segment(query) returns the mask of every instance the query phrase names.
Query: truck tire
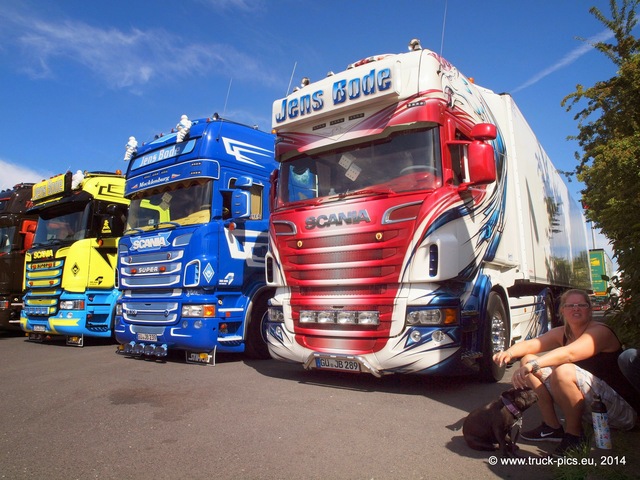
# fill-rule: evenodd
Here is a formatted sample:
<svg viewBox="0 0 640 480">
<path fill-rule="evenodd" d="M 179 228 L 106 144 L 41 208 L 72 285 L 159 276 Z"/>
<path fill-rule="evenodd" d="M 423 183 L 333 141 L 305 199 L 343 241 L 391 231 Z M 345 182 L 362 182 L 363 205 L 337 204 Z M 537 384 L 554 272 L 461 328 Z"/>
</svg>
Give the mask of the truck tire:
<svg viewBox="0 0 640 480">
<path fill-rule="evenodd" d="M 559 325 L 559 321 L 556 316 L 556 312 L 554 306 L 554 301 L 551 295 L 547 294 L 544 300 L 544 305 L 546 312 L 547 317 L 547 321 L 546 325 L 541 327 L 539 334 L 545 333 L 552 328 Z"/>
<path fill-rule="evenodd" d="M 271 357 L 268 350 L 266 339 L 264 332 L 264 325 L 267 319 L 267 309 L 266 305 L 260 305 L 254 304 L 252 309 L 250 322 L 247 328 L 245 352 L 248 357 L 254 359 L 270 359 Z"/>
<path fill-rule="evenodd" d="M 116 321 L 116 307 L 114 306 L 111 314 L 110 329 L 110 338 L 112 342 L 117 343 L 115 331 Z"/>
<path fill-rule="evenodd" d="M 549 329 L 564 325 L 563 324 L 563 320 L 559 313 L 559 298 L 552 298 L 549 294 L 545 299 L 545 304 L 548 300 L 549 304 L 548 308 L 551 310 L 551 315 L 549 318 Z"/>
<path fill-rule="evenodd" d="M 483 381 L 492 383 L 500 381 L 503 377 L 507 366 L 498 367 L 495 363 L 492 358 L 494 354 L 508 348 L 509 340 L 509 322 L 504 305 L 500 296 L 496 292 L 491 292 L 487 304 L 487 308 L 484 329 L 483 349 L 480 364 L 480 376 Z"/>
</svg>

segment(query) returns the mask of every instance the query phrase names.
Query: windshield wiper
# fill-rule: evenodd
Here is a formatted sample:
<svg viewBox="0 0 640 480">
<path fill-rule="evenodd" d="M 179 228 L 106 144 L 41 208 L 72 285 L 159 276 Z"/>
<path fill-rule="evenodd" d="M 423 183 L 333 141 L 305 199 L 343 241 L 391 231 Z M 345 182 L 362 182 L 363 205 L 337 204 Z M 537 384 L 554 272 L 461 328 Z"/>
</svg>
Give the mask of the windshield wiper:
<svg viewBox="0 0 640 480">
<path fill-rule="evenodd" d="M 181 224 L 176 222 L 170 221 L 166 221 L 158 223 L 154 226 L 154 230 L 156 230 L 164 227 L 161 226 L 177 228 L 181 226 Z"/>
<path fill-rule="evenodd" d="M 62 244 L 63 240 L 55 238 L 54 239 L 50 239 L 44 242 L 32 243 L 32 248 L 46 247 L 47 246 Z"/>
<path fill-rule="evenodd" d="M 145 231 L 143 230 L 144 229 L 132 227 L 134 228 L 127 229 L 123 234 L 123 235 L 127 235 L 131 233 L 142 233 Z"/>
<path fill-rule="evenodd" d="M 394 193 L 393 189 L 385 188 L 381 188 L 377 189 L 373 188 L 365 188 L 359 190 L 349 191 L 337 195 L 340 199 L 348 196 L 363 195 L 385 195 Z"/>
</svg>

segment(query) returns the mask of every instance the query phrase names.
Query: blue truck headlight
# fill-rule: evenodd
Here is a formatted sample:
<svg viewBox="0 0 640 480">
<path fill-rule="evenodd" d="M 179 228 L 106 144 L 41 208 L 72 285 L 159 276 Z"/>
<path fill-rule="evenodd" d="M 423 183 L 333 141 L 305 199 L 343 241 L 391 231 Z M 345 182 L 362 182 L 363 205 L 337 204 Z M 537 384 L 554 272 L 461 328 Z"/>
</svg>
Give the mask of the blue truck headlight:
<svg viewBox="0 0 640 480">
<path fill-rule="evenodd" d="M 199 305 L 195 304 L 186 304 L 182 306 L 181 313 L 182 317 L 191 318 L 208 318 L 215 317 L 216 311 L 215 305 L 207 304 L 203 304 Z"/>
</svg>

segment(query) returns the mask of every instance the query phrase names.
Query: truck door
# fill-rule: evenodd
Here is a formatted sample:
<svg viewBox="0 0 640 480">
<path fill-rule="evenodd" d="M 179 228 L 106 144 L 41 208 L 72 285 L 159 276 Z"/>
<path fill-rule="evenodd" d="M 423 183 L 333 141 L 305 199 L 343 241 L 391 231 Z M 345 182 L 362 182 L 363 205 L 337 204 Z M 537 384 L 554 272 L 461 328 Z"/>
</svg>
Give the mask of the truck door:
<svg viewBox="0 0 640 480">
<path fill-rule="evenodd" d="M 264 218 L 265 204 L 264 185 L 256 183 L 249 177 L 240 177 L 231 181 L 229 190 L 223 192 L 224 206 L 224 240 L 220 246 L 220 259 L 219 286 L 237 286 L 260 280 L 264 275 L 264 257 L 267 247 L 267 239 L 268 219 Z"/>
</svg>

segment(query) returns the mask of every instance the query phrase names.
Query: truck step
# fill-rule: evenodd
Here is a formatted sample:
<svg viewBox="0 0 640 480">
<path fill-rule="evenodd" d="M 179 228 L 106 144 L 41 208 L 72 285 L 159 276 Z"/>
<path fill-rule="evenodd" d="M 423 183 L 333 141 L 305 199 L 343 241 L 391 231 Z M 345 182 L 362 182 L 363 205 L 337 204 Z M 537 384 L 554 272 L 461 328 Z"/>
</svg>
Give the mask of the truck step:
<svg viewBox="0 0 640 480">
<path fill-rule="evenodd" d="M 243 340 L 243 336 L 235 335 L 233 336 L 219 337 L 218 340 L 219 343 L 233 343 L 240 342 Z"/>
</svg>

